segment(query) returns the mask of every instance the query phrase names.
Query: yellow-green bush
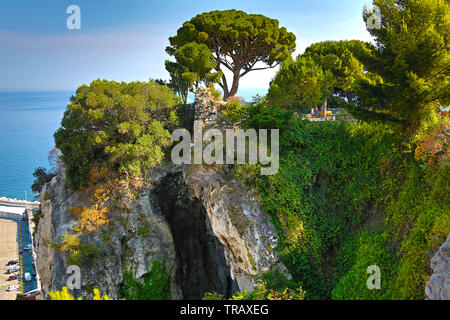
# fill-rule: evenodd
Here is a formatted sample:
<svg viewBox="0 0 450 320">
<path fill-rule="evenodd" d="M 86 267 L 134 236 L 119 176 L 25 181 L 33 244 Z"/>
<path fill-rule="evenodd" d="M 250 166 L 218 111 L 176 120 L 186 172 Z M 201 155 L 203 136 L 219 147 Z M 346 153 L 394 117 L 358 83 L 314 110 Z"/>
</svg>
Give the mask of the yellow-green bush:
<svg viewBox="0 0 450 320">
<path fill-rule="evenodd" d="M 73 296 L 68 292 L 68 287 L 64 286 L 61 291 L 50 291 L 49 294 L 51 300 L 82 300 L 82 297 L 76 298 Z M 95 288 L 97 289 L 93 289 L 94 295 L 93 300 L 114 300 L 110 298 L 109 299 L 108 295 L 103 295 L 105 296 L 101 297 L 99 289 Z"/>
</svg>

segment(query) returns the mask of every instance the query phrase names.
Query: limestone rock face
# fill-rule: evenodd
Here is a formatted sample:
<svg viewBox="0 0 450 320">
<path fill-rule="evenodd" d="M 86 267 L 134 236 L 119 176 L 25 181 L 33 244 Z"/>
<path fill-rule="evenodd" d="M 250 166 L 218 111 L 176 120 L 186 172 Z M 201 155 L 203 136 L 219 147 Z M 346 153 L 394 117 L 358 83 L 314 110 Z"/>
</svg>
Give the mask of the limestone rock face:
<svg viewBox="0 0 450 320">
<path fill-rule="evenodd" d="M 175 249 L 170 228 L 150 192 L 144 192 L 137 200 L 126 202 L 126 206 L 109 213 L 109 217 L 114 217 L 107 228 L 103 228 L 97 232 L 84 235 L 80 238 L 83 242 L 94 245 L 101 253 L 85 263 L 79 266 L 81 270 L 81 290 L 74 290 L 73 294 L 85 298 L 91 298 L 93 288 L 100 288 L 102 295 L 107 294 L 113 298 L 119 297 L 120 286 L 123 280 L 122 270 L 129 270 L 132 266 L 138 278 L 150 271 L 153 259 L 161 261 L 165 258 L 167 265 L 171 268 L 175 267 Z M 48 292 L 54 290 L 60 290 L 66 283 L 70 275 L 66 273 L 69 265 L 67 254 L 62 252 L 55 246 L 65 234 L 71 233 L 76 221 L 68 207 L 86 206 L 87 194 L 72 191 L 67 186 L 64 173 L 60 172 L 43 190 L 41 198 L 41 209 L 43 214 L 35 234 L 35 246 L 37 255 L 36 266 L 39 274 L 44 298 L 48 296 Z M 171 279 L 171 291 L 173 299 L 178 299 L 182 297 L 181 291 L 175 282 L 175 270 L 170 269 Z M 164 167 L 154 174 L 155 181 L 166 173 Z M 140 232 L 140 230 L 148 230 L 148 232 Z"/>
<path fill-rule="evenodd" d="M 425 292 L 427 299 L 432 300 L 450 300 L 450 234 L 447 241 L 443 244 L 439 250 L 431 260 L 431 268 L 433 269 L 434 273 L 431 278 L 427 283 Z"/>
<path fill-rule="evenodd" d="M 120 297 L 120 287 L 123 281 L 122 270 L 134 269 L 136 279 L 150 272 L 153 259 L 165 260 L 170 272 L 172 299 L 201 299 L 206 292 L 215 291 L 229 297 L 237 291 L 252 290 L 256 285 L 256 280 L 252 276 L 269 271 L 275 268 L 289 276 L 277 253 L 277 237 L 268 217 L 259 204 L 257 194 L 232 178 L 229 168 L 219 169 L 197 165 L 160 167 L 151 171 L 152 186 L 135 200 L 122 200 L 120 208 L 110 213 L 114 218 L 109 227 L 81 237 L 82 242 L 92 244 L 103 253 L 85 265 L 81 265 L 81 289 L 73 292 L 77 297 L 90 298 L 92 288 L 100 288 L 102 293 L 114 298 Z M 61 290 L 70 275 L 66 273 L 69 264 L 67 255 L 54 246 L 66 233 L 70 233 L 76 222 L 69 209 L 85 203 L 86 194 L 73 192 L 67 187 L 64 174 L 58 174 L 43 190 L 41 200 L 42 216 L 35 235 L 36 261 L 44 297 L 52 290 Z M 144 228 L 149 231 L 144 234 L 139 231 Z"/>
<path fill-rule="evenodd" d="M 277 236 L 267 214 L 262 209 L 259 203 L 257 194 L 252 190 L 247 188 L 240 182 L 233 179 L 226 167 L 220 172 L 211 168 L 200 166 L 195 166 L 188 172 L 184 171 L 184 179 L 191 188 L 196 198 L 201 199 L 207 214 L 208 232 L 216 236 L 223 246 L 231 277 L 241 292 L 243 289 L 254 290 L 255 282 L 252 276 L 269 271 L 275 268 L 289 277 L 283 264 L 279 262 L 279 257 L 277 251 Z"/>
</svg>

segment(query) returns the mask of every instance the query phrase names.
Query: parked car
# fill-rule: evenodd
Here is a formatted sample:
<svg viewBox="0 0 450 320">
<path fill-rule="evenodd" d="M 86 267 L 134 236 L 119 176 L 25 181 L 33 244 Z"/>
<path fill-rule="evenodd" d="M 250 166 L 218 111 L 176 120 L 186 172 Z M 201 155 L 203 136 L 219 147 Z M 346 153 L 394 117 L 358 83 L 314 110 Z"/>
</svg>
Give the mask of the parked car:
<svg viewBox="0 0 450 320">
<path fill-rule="evenodd" d="M 15 275 L 11 275 L 13 276 L 8 276 L 10 277 L 6 280 L 9 281 L 17 280 L 17 276 Z"/>
<path fill-rule="evenodd" d="M 8 274 L 18 271 L 19 271 L 20 267 L 18 266 L 12 266 L 14 267 L 10 267 L 7 271 Z"/>
<path fill-rule="evenodd" d="M 12 285 L 14 286 L 9 286 L 7 289 L 7 291 L 12 292 L 10 291 L 14 291 L 20 288 L 19 287 L 18 285 Z"/>
<path fill-rule="evenodd" d="M 8 266 L 17 264 L 19 262 L 16 260 L 12 260 L 8 262 L 7 265 Z"/>
<path fill-rule="evenodd" d="M 31 274 L 27 272 L 24 274 L 24 280 L 27 281 L 31 281 Z"/>
</svg>

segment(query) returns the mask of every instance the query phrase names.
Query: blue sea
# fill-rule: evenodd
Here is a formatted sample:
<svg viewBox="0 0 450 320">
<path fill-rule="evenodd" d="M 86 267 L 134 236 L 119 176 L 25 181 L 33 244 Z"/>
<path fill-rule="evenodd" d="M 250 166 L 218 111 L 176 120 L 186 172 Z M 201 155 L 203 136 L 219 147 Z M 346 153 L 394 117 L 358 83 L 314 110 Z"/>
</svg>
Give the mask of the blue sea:
<svg viewBox="0 0 450 320">
<path fill-rule="evenodd" d="M 30 189 L 34 179 L 32 175 L 36 167 L 49 167 L 48 154 L 54 145 L 53 134 L 59 126 L 66 107 L 73 92 L 0 92 L 0 197 L 4 196 L 11 198 L 24 199 L 26 190 L 28 194 L 28 200 L 33 199 L 34 195 Z"/>
<path fill-rule="evenodd" d="M 53 134 L 58 128 L 67 105 L 73 92 L 63 91 L 56 92 L 0 92 L 0 197 L 24 199 L 26 189 L 29 200 L 34 198 L 31 188 L 34 179 L 32 175 L 36 167 L 49 168 L 48 155 L 54 144 Z M 237 94 L 249 102 L 257 94 L 265 95 L 268 90 L 241 88 Z M 193 100 L 192 94 L 189 100 Z"/>
</svg>

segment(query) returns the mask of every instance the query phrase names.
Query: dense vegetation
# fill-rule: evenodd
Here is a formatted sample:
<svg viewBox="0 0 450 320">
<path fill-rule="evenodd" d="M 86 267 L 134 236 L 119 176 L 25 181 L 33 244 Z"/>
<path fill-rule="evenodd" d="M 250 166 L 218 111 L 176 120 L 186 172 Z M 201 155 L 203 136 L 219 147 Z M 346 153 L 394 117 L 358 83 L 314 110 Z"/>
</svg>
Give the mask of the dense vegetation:
<svg viewBox="0 0 450 320">
<path fill-rule="evenodd" d="M 412 299 L 423 298 L 425 284 L 429 276 L 428 261 L 450 233 L 450 203 L 446 195 L 450 189 L 450 169 L 447 163 L 441 162 L 430 165 L 428 160 L 415 158 L 414 149 L 404 145 L 405 136 L 400 135 L 389 127 L 364 123 L 312 123 L 296 119 L 290 111 L 260 104 L 248 110 L 249 116 L 243 125 L 254 128 L 280 128 L 280 171 L 276 176 L 263 177 L 255 175 L 256 170 L 250 166 L 236 167 L 236 176 L 259 189 L 263 206 L 272 216 L 273 222 L 280 237 L 278 250 L 284 262 L 296 280 L 300 282 L 308 299 L 391 299 Z M 366 270 L 370 265 L 379 265 L 382 273 L 382 290 L 368 290 L 366 286 L 367 275 Z"/>
<path fill-rule="evenodd" d="M 141 277 L 141 280 L 135 280 L 132 269 L 128 271 L 123 271 L 123 277 L 124 279 L 122 287 L 122 294 L 126 300 L 169 300 L 171 297 L 170 290 L 169 273 L 167 272 L 165 260 L 161 262 L 153 259 L 151 271 Z"/>
<path fill-rule="evenodd" d="M 61 123 L 61 127 L 55 134 L 56 147 L 62 151 L 62 159 L 65 163 L 67 180 L 70 187 L 76 190 L 86 186 L 93 170 L 99 171 L 106 168 L 108 172 L 115 172 L 130 176 L 138 175 L 144 172 L 146 168 L 152 167 L 160 163 L 164 155 L 164 151 L 171 143 L 170 131 L 178 125 L 176 110 L 179 100 L 167 86 L 159 85 L 154 81 L 146 82 L 118 83 L 113 81 L 97 80 L 88 85 L 80 86 L 68 106 Z"/>
<path fill-rule="evenodd" d="M 403 130 L 411 132 L 415 131 L 434 114 L 439 104 L 446 106 L 450 103 L 449 57 L 450 35 L 449 2 L 445 0 L 374 0 L 374 4 L 378 6 L 382 14 L 381 27 L 368 30 L 374 38 L 376 46 L 373 50 L 359 50 L 356 55 L 368 71 L 380 77 L 380 81 L 373 81 L 366 79 L 360 79 L 355 86 L 355 90 L 361 101 L 361 107 L 353 109 L 358 116 L 367 119 L 378 119 L 399 123 Z"/>
<path fill-rule="evenodd" d="M 450 137 L 450 121 L 448 115 L 438 115 L 440 105 L 448 105 L 449 99 L 449 4 L 444 1 L 416 1 L 375 0 L 382 13 L 381 29 L 370 29 L 376 41 L 375 46 L 357 41 L 324 42 L 312 45 L 294 61 L 285 62 L 273 81 L 266 101 L 260 100 L 250 107 L 230 103 L 223 113 L 229 122 L 248 128 L 280 128 L 280 172 L 274 176 L 260 177 L 252 166 L 235 167 L 235 175 L 260 190 L 262 205 L 271 215 L 279 237 L 278 250 L 288 269 L 305 291 L 307 299 L 423 299 L 425 285 L 430 276 L 429 260 L 450 233 L 450 203 L 447 196 L 450 189 L 449 149 Z M 312 123 L 299 120 L 289 109 L 306 109 L 328 99 L 351 112 L 354 116 L 367 122 L 349 123 Z M 374 265 L 381 269 L 381 290 L 369 290 L 367 286 L 367 268 Z M 324 82 L 324 73 L 330 79 Z M 332 84 L 331 90 L 324 84 Z"/>
<path fill-rule="evenodd" d="M 280 70 L 270 85 L 270 89 L 268 94 L 268 98 L 271 104 L 277 105 L 285 108 L 304 109 L 310 109 L 321 105 L 323 101 L 331 96 L 335 79 L 330 71 L 323 71 L 321 67 L 315 63 L 312 58 L 299 56 L 295 61 L 289 60 L 283 64 Z"/>
</svg>

